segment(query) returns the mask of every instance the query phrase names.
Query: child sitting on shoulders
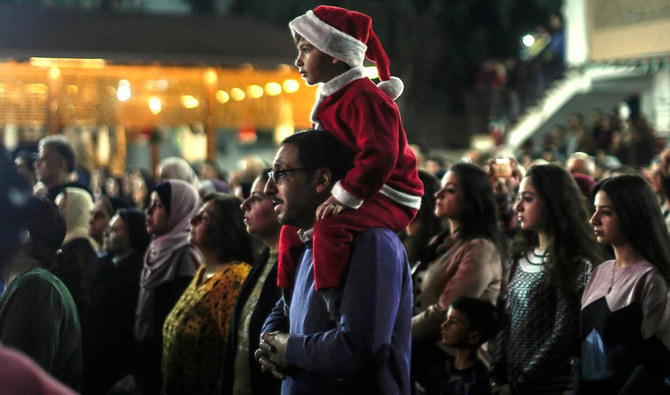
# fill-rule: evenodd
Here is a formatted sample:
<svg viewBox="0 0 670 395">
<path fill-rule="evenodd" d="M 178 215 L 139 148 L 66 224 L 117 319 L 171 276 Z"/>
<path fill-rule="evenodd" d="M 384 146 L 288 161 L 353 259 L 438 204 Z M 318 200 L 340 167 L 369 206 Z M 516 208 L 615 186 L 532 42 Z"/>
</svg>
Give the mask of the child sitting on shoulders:
<svg viewBox="0 0 670 395">
<path fill-rule="evenodd" d="M 320 6 L 290 22 L 289 26 L 296 42 L 298 54 L 295 64 L 308 85 L 319 85 L 317 97 L 311 116 L 314 128 L 328 131 L 355 154 L 353 167 L 342 180 L 335 183 L 331 197 L 318 208 L 313 240 L 315 289 L 322 290 L 341 286 L 350 256 L 351 246 L 355 235 L 370 227 L 388 228 L 398 232 L 406 227 L 414 217 L 420 205 L 424 187 L 418 177 L 416 158 L 409 146 L 402 125 L 398 108 L 394 102 L 403 90 L 402 81 L 390 75 L 388 58 L 372 28 L 372 19 L 367 15 L 337 7 Z M 298 259 L 293 254 L 301 244 L 296 227 L 284 226 L 280 236 L 278 283 L 279 287 L 291 287 Z M 381 83 L 377 86 L 365 75 L 363 63 L 366 58 L 376 63 Z"/>
</svg>

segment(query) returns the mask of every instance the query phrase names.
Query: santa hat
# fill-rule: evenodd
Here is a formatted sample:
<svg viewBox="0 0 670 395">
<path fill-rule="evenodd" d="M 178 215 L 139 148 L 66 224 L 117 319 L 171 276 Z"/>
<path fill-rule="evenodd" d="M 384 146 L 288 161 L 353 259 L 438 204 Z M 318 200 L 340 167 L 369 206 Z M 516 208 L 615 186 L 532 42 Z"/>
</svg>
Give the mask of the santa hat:
<svg viewBox="0 0 670 395">
<path fill-rule="evenodd" d="M 378 38 L 372 28 L 372 21 L 370 17 L 361 13 L 331 6 L 318 6 L 318 7 L 295 19 L 288 24 L 294 36 L 298 34 L 324 53 L 341 60 L 352 67 L 362 66 L 365 58 L 376 64 L 381 82 L 378 85 L 386 94 L 394 100 L 402 94 L 404 86 L 399 78 L 390 76 L 389 65 L 389 60 Z"/>
</svg>

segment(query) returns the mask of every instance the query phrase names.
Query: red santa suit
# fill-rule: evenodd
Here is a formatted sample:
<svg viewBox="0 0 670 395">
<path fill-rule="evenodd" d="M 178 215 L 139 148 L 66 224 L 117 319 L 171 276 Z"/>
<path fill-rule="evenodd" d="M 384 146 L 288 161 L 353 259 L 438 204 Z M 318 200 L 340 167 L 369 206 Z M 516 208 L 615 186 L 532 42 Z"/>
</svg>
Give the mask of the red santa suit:
<svg viewBox="0 0 670 395">
<path fill-rule="evenodd" d="M 355 153 L 354 166 L 343 179 L 335 184 L 331 194 L 351 210 L 344 211 L 337 215 L 317 221 L 314 228 L 314 268 L 316 290 L 339 286 L 350 256 L 351 244 L 355 235 L 369 227 L 389 228 L 397 232 L 405 229 L 415 215 L 420 206 L 423 187 L 418 177 L 416 159 L 408 144 L 396 104 L 363 74 L 363 67 L 355 67 L 319 87 L 317 101 L 312 112 L 313 128 L 329 131 L 341 142 Z M 284 226 L 280 243 L 280 257 L 279 286 L 291 285 L 295 269 L 293 264 L 286 264 L 289 248 L 294 248 L 299 241 L 296 228 Z"/>
<path fill-rule="evenodd" d="M 389 228 L 397 232 L 407 227 L 420 207 L 423 186 L 418 177 L 416 158 L 408 145 L 398 109 L 393 100 L 402 93 L 402 81 L 390 76 L 388 59 L 372 27 L 372 19 L 367 15 L 337 7 L 320 6 L 289 22 L 294 37 L 300 35 L 321 51 L 344 62 L 352 69 L 319 86 L 318 95 L 311 116 L 314 127 L 331 132 L 337 139 L 355 153 L 354 166 L 332 189 L 332 195 L 350 209 L 315 223 L 313 241 L 315 286 L 317 290 L 340 286 L 350 256 L 351 244 L 355 235 L 369 227 Z M 280 239 L 278 282 L 279 287 L 290 287 L 295 274 L 296 257 L 292 253 L 301 243 L 295 227 L 283 226 Z M 363 62 L 366 58 L 376 63 L 381 83 L 375 86 L 364 74 Z"/>
</svg>

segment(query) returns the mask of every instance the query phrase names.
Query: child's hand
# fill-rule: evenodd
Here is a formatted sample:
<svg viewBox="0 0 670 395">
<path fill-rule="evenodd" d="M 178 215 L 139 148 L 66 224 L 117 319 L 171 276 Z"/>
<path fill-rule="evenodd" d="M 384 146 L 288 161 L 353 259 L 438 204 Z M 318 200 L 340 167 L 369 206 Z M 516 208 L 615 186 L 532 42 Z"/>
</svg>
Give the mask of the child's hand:
<svg viewBox="0 0 670 395">
<path fill-rule="evenodd" d="M 317 208 L 316 215 L 316 219 L 319 220 L 338 214 L 342 211 L 348 209 L 348 208 L 341 203 L 341 202 L 331 195 L 328 199 Z"/>
</svg>

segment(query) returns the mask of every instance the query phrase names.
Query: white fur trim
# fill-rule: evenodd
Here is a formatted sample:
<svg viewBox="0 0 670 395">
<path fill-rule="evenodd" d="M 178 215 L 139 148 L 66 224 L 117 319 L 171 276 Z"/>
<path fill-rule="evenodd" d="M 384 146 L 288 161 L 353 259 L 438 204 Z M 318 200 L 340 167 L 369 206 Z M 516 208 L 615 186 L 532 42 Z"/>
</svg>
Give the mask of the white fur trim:
<svg viewBox="0 0 670 395">
<path fill-rule="evenodd" d="M 386 184 L 380 189 L 379 193 L 387 197 L 396 203 L 414 209 L 419 210 L 421 206 L 421 197 L 403 192 L 393 188 Z M 350 208 L 357 209 L 363 204 L 364 200 L 354 196 L 343 188 L 340 181 L 336 182 L 331 191 L 331 195 L 338 199 L 341 203 Z"/>
<path fill-rule="evenodd" d="M 386 184 L 380 189 L 380 193 L 395 202 L 410 208 L 414 209 L 419 210 L 421 206 L 421 197 L 403 192 L 393 188 Z"/>
<path fill-rule="evenodd" d="M 367 49 L 367 45 L 353 37 L 334 28 L 321 20 L 310 10 L 304 15 L 297 17 L 288 24 L 294 36 L 296 33 L 303 37 L 318 49 L 327 54 L 343 61 L 352 67 L 361 66 L 364 61 Z"/>
<path fill-rule="evenodd" d="M 361 66 L 357 66 L 359 67 L 354 67 L 339 75 L 324 84 L 320 85 L 318 90 L 320 95 L 329 96 L 338 91 L 345 86 L 350 83 L 354 81 L 365 77 L 365 69 Z"/>
<path fill-rule="evenodd" d="M 348 207 L 353 209 L 357 209 L 363 204 L 364 200 L 356 197 L 351 194 L 342 187 L 340 181 L 336 182 L 331 191 L 332 196 L 333 196 L 343 204 Z"/>
<path fill-rule="evenodd" d="M 404 89 L 404 84 L 399 78 L 392 76 L 389 80 L 380 82 L 377 86 L 389 97 L 393 100 L 396 100 L 402 93 Z"/>
<path fill-rule="evenodd" d="M 313 124 L 315 129 L 320 129 L 320 124 L 316 118 L 316 114 L 320 105 L 324 98 L 331 95 L 353 81 L 362 78 L 366 78 L 363 66 L 357 66 L 341 74 L 324 84 L 319 84 L 316 100 L 310 114 L 310 119 Z"/>
</svg>

